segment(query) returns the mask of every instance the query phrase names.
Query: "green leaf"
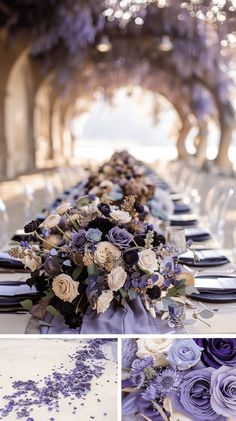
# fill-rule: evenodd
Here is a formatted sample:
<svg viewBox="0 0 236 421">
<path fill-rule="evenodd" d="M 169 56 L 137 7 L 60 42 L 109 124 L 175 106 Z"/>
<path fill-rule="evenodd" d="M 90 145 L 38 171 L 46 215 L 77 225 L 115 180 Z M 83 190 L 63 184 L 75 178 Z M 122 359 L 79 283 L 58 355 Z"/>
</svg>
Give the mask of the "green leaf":
<svg viewBox="0 0 236 421">
<path fill-rule="evenodd" d="M 120 288 L 119 291 L 122 297 L 125 298 L 129 295 L 128 294 L 126 290 L 122 288 Z"/>
<path fill-rule="evenodd" d="M 54 316 L 57 316 L 59 313 L 56 308 L 51 305 L 49 305 L 46 307 L 46 311 Z"/>
<path fill-rule="evenodd" d="M 93 275 L 98 276 L 98 269 L 96 264 L 91 264 L 93 265 L 88 266 L 87 270 L 88 274 L 89 275 Z"/>
<path fill-rule="evenodd" d="M 128 295 L 130 299 L 131 300 L 135 299 L 137 297 L 137 293 L 134 289 L 130 289 L 128 292 Z"/>
<path fill-rule="evenodd" d="M 33 304 L 32 300 L 28 299 L 21 301 L 20 303 L 23 308 L 29 311 L 32 309 L 33 305 Z"/>
<path fill-rule="evenodd" d="M 150 367 L 146 367 L 144 370 L 146 378 L 148 379 L 146 380 L 151 380 L 154 376 L 156 373 L 154 369 L 155 368 Z"/>
<path fill-rule="evenodd" d="M 82 196 L 77 200 L 76 204 L 80 206 L 85 206 L 89 204 L 90 202 L 89 198 L 87 197 L 89 196 Z"/>
<path fill-rule="evenodd" d="M 53 291 L 54 290 L 50 290 L 46 292 L 44 298 L 43 296 L 43 300 L 48 301 L 52 299 L 55 295 Z"/>
<path fill-rule="evenodd" d="M 39 320 L 39 324 L 42 326 L 52 327 L 50 326 L 53 326 L 49 323 L 45 321 L 41 320 Z"/>
<path fill-rule="evenodd" d="M 83 270 L 84 266 L 77 266 L 74 270 L 72 276 L 72 278 L 76 281 L 79 277 Z"/>
<path fill-rule="evenodd" d="M 210 311 L 212 310 L 205 309 L 203 310 L 199 313 L 197 314 L 201 317 L 207 319 L 212 318 L 214 316 L 214 312 Z"/>
</svg>

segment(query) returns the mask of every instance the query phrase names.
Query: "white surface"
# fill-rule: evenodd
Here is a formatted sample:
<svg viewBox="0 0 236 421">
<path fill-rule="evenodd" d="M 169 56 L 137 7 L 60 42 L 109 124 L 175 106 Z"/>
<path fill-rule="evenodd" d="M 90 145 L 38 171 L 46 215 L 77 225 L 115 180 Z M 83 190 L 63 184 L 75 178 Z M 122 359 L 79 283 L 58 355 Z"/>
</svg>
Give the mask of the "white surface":
<svg viewBox="0 0 236 421">
<path fill-rule="evenodd" d="M 71 370 L 74 366 L 74 362 L 69 360 L 68 355 L 73 354 L 84 344 L 85 340 L 79 340 L 45 339 L 40 338 L 36 339 L 4 339 L 0 340 L 0 355 L 1 353 L 0 368 L 1 380 L 0 385 L 4 387 L 0 389 L 0 407 L 4 406 L 4 401 L 2 397 L 7 394 L 11 394 L 13 390 L 11 385 L 14 380 L 38 380 L 50 374 L 51 370 L 55 367 L 59 371 Z M 49 412 L 47 407 L 35 408 L 31 413 L 31 417 L 36 421 L 49 421 L 50 417 L 54 417 L 56 421 L 92 421 L 91 416 L 95 416 L 94 421 L 117 421 L 117 396 L 116 371 L 116 363 L 114 362 L 110 343 L 103 348 L 108 359 L 105 363 L 104 375 L 92 381 L 92 389 L 84 399 L 75 400 L 69 406 L 70 398 L 62 398 L 59 400 L 60 412 L 52 411 Z M 8 421 L 16 421 L 16 415 L 13 411 L 8 417 L 4 418 Z M 78 408 L 76 416 L 72 414 L 73 406 Z M 64 367 L 60 368 L 62 362 Z M 80 406 L 82 402 L 85 406 Z M 96 401 L 99 398 L 101 402 Z M 9 379 L 12 375 L 13 379 Z M 103 413 L 107 413 L 106 417 Z"/>
</svg>

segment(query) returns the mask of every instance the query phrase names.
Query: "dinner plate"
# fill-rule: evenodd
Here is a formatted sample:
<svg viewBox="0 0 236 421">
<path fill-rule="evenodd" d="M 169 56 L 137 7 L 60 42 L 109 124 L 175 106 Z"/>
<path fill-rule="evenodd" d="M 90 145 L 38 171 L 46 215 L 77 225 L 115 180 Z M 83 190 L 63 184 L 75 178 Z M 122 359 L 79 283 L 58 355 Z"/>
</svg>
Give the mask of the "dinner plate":
<svg viewBox="0 0 236 421">
<path fill-rule="evenodd" d="M 192 299 L 205 302 L 219 303 L 236 302 L 236 277 L 228 276 L 216 276 L 210 275 L 208 276 L 199 276 L 195 278 L 195 285 L 199 292 L 199 294 L 192 294 L 191 297 Z"/>
<path fill-rule="evenodd" d="M 190 214 L 185 214 L 181 215 L 171 215 L 170 220 L 170 225 L 173 226 L 189 226 L 194 225 L 196 224 L 198 219 L 197 219 L 196 215 Z"/>
<path fill-rule="evenodd" d="M 208 249 L 204 250 L 195 250 L 196 256 L 197 256 L 199 260 L 195 260 L 193 255 L 191 251 L 188 251 L 180 256 L 179 259 L 179 263 L 195 267 L 210 267 L 223 265 L 230 262 L 229 261 L 229 260 L 225 255 L 221 254 L 219 250 L 215 250 Z"/>
<path fill-rule="evenodd" d="M 185 230 L 186 238 L 187 240 L 191 240 L 190 239 L 196 242 L 199 242 L 207 240 L 211 237 L 211 235 L 209 231 L 199 228 L 188 228 Z"/>
<path fill-rule="evenodd" d="M 183 214 L 191 212 L 191 209 L 187 204 L 183 203 L 179 202 L 181 203 L 176 202 L 178 203 L 175 203 L 174 208 L 174 212 L 175 216 L 177 214 Z"/>
</svg>

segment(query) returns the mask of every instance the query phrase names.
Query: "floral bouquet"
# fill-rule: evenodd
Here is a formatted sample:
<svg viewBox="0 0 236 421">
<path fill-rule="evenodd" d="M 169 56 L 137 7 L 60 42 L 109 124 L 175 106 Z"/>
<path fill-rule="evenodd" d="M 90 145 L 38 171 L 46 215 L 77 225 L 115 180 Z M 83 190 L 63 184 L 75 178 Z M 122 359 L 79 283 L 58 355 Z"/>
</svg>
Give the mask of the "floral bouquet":
<svg viewBox="0 0 236 421">
<path fill-rule="evenodd" d="M 166 305 L 196 291 L 193 285 L 194 280 L 192 275 L 184 272 L 174 257 L 163 235 L 157 231 L 153 225 L 147 224 L 144 220 L 145 208 L 132 196 L 125 197 L 120 206 L 104 201 L 93 195 L 82 197 L 73 205 L 68 202 L 63 203 L 41 223 L 36 220 L 31 222 L 25 226 L 25 230 L 34 241 L 24 242 L 10 250 L 10 255 L 21 260 L 25 266 L 31 270 L 31 277 L 26 281 L 30 287 L 35 286 L 48 312 L 54 315 L 62 314 L 67 325 L 71 328 L 79 327 L 89 306 L 97 313 L 104 313 L 112 303 L 124 306 L 137 297 L 141 297 L 143 304 L 153 317 L 156 317 L 157 304 L 160 300 Z M 29 299 L 21 303 L 26 308 L 31 309 L 32 303 Z"/>
<path fill-rule="evenodd" d="M 149 339 L 123 339 L 122 359 L 123 371 L 123 421 L 157 421 L 161 420 L 168 421 L 223 421 L 236 419 L 236 339 L 225 338 L 195 339 Z"/>
<path fill-rule="evenodd" d="M 116 152 L 111 156 L 109 161 L 104 163 L 98 170 L 96 173 L 91 173 L 88 182 L 88 192 L 99 196 L 105 193 L 109 195 L 113 200 L 118 201 L 124 198 L 124 196 L 131 195 L 135 195 L 138 201 L 144 204 L 153 196 L 155 189 L 154 183 L 151 180 L 146 173 L 147 171 L 147 167 L 143 162 L 139 161 L 126 151 Z"/>
</svg>

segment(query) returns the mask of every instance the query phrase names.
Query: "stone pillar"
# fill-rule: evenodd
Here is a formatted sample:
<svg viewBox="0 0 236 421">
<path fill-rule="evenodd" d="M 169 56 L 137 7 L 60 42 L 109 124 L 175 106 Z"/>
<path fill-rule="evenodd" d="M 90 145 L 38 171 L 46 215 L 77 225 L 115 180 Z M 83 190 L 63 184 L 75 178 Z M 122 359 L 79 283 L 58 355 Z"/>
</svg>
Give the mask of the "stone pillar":
<svg viewBox="0 0 236 421">
<path fill-rule="evenodd" d="M 182 121 L 182 126 L 179 132 L 179 133 L 176 146 L 177 148 L 178 154 L 178 158 L 181 159 L 187 159 L 188 153 L 186 149 L 185 142 L 187 136 L 189 132 L 191 127 L 189 121 L 188 123 L 187 117 L 183 120 Z"/>
<path fill-rule="evenodd" d="M 198 136 L 197 135 L 198 140 L 196 154 L 196 162 L 200 165 L 202 165 L 205 161 L 207 158 L 207 150 L 208 130 L 208 122 L 203 120 L 204 121 L 199 122 L 199 126 L 198 124 L 199 129 Z"/>
</svg>

